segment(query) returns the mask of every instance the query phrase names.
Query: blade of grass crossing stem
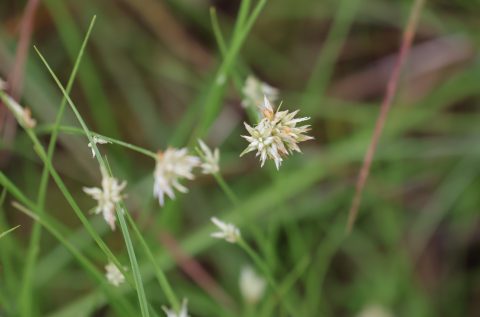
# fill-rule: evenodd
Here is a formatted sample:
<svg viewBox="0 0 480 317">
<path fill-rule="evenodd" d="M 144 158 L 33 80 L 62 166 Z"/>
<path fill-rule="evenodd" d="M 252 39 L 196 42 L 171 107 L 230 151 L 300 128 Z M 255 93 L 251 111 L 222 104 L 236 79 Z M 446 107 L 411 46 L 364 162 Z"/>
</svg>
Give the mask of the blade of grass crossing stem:
<svg viewBox="0 0 480 317">
<path fill-rule="evenodd" d="M 426 0 L 415 0 L 404 32 L 402 38 L 400 49 L 397 59 L 387 84 L 387 88 L 380 108 L 380 112 L 377 118 L 373 135 L 364 157 L 363 164 L 360 170 L 357 181 L 353 200 L 349 211 L 346 229 L 347 233 L 350 233 L 356 220 L 361 201 L 363 189 L 369 174 L 370 168 L 376 149 L 379 140 L 385 124 L 389 110 L 393 102 L 397 89 L 401 70 L 411 47 L 422 8 Z"/>
<path fill-rule="evenodd" d="M 302 100 L 300 104 L 305 106 L 308 105 L 312 105 L 305 110 L 314 110 L 313 103 L 308 102 L 314 99 L 316 105 L 320 104 L 324 95 L 327 86 L 330 79 L 335 65 L 348 32 L 355 16 L 359 4 L 359 0 L 343 0 L 339 2 L 339 7 L 334 19 L 333 25 L 322 48 L 314 67 L 306 87 Z"/>
<path fill-rule="evenodd" d="M 137 293 L 140 305 L 141 311 L 143 317 L 149 317 L 148 302 L 145 293 L 143 285 L 140 271 L 135 254 L 133 246 L 127 226 L 123 213 L 126 212 L 118 203 L 116 207 L 118 221 L 119 220 L 122 231 L 130 260 L 133 274 L 135 282 L 137 289 Z"/>
<path fill-rule="evenodd" d="M 39 245 L 41 238 L 41 226 L 39 222 L 35 222 L 33 226 L 30 242 L 26 257 L 27 259 L 25 266 L 19 300 L 19 307 L 21 307 L 22 316 L 29 317 L 32 313 L 32 296 L 33 292 L 32 279 L 36 261 L 39 251 Z M 66 99 L 62 98 L 50 139 L 47 151 L 47 160 L 51 165 L 53 155 L 55 148 L 58 135 L 58 130 L 63 117 L 66 104 Z M 48 188 L 49 172 L 47 166 L 44 165 L 39 186 L 37 202 L 38 212 L 43 213 L 45 205 L 47 186 Z M 94 20 L 92 20 L 89 27 L 80 49 L 67 85 L 67 92 L 70 92 L 80 64 L 87 43 L 94 25 Z"/>
<path fill-rule="evenodd" d="M 227 78 L 241 47 L 254 24 L 265 5 L 268 0 L 260 0 L 257 4 L 243 27 L 235 34 L 228 51 L 213 80 L 206 97 L 204 110 L 204 114 L 198 124 L 191 141 L 202 137 L 205 135 L 216 116 L 225 90 Z"/>
<path fill-rule="evenodd" d="M 127 211 L 125 214 L 128 221 L 133 229 L 136 236 L 141 243 L 144 250 L 151 262 L 154 267 L 156 277 L 161 287 L 164 292 L 166 297 L 176 312 L 180 309 L 180 304 L 173 290 L 160 266 L 155 258 L 155 257 L 132 218 Z"/>
</svg>

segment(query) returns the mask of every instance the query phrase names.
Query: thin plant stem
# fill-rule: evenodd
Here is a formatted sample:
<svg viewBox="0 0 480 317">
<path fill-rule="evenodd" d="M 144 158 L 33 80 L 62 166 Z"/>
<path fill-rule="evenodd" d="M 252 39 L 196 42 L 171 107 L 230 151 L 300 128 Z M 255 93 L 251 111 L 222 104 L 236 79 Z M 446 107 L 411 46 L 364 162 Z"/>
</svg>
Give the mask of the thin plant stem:
<svg viewBox="0 0 480 317">
<path fill-rule="evenodd" d="M 415 0 L 413 4 L 409 18 L 402 38 L 400 50 L 397 59 L 390 77 L 388 81 L 386 91 L 380 108 L 380 112 L 375 124 L 374 132 L 364 157 L 362 166 L 360 170 L 356 184 L 354 197 L 349 211 L 346 229 L 347 235 L 351 232 L 356 220 L 361 201 L 363 190 L 369 175 L 370 169 L 379 139 L 380 139 L 387 117 L 397 90 L 402 67 L 404 64 L 410 50 L 415 34 L 423 5 L 426 0 Z"/>
<path fill-rule="evenodd" d="M 31 316 L 32 277 L 39 250 L 39 245 L 41 238 L 41 225 L 36 221 L 33 226 L 29 247 L 27 254 L 27 259 L 23 276 L 22 287 L 20 295 L 20 307 L 24 307 L 25 311 L 25 316 Z M 63 97 L 61 102 L 52 131 L 47 151 L 47 160 L 51 164 L 55 148 L 58 135 L 58 129 L 62 120 L 66 104 L 66 99 Z M 45 203 L 49 177 L 49 172 L 47 167 L 45 164 L 42 173 L 37 198 L 38 212 L 43 213 L 44 211 Z M 83 42 L 82 44 L 67 85 L 67 92 L 70 92 L 75 78 L 87 43 L 94 25 L 94 20 L 92 20 Z"/>
</svg>

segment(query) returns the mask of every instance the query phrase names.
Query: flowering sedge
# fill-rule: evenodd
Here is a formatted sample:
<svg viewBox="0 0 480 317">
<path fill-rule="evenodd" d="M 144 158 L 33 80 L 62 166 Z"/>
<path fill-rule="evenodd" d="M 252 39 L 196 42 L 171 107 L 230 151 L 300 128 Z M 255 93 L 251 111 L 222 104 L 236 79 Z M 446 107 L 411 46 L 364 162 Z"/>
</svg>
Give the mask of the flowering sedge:
<svg viewBox="0 0 480 317">
<path fill-rule="evenodd" d="M 219 239 L 223 239 L 228 242 L 233 243 L 235 243 L 239 241 L 241 237 L 240 231 L 237 227 L 232 224 L 223 222 L 218 219 L 212 216 L 211 220 L 215 226 L 216 225 L 220 230 L 220 231 L 212 233 L 211 237 Z"/>
<path fill-rule="evenodd" d="M 169 148 L 164 152 L 158 152 L 154 174 L 154 181 L 153 194 L 158 200 L 160 205 L 163 206 L 165 201 L 165 195 L 172 199 L 175 199 L 175 189 L 185 194 L 189 190 L 184 186 L 180 184 L 180 180 L 184 179 L 193 180 L 194 176 L 192 172 L 192 169 L 200 165 L 200 160 L 198 157 L 189 155 L 186 148 L 179 149 Z"/>
<path fill-rule="evenodd" d="M 262 297 L 264 293 L 266 287 L 266 283 L 265 279 L 260 276 L 249 266 L 244 266 L 241 271 L 239 283 L 240 291 L 243 297 L 247 303 L 252 304 L 256 304 Z"/>
<path fill-rule="evenodd" d="M 95 187 L 84 187 L 83 190 L 86 194 L 90 195 L 93 199 L 97 200 L 98 204 L 94 209 L 94 213 L 97 214 L 102 213 L 105 220 L 112 230 L 115 230 L 116 215 L 115 214 L 115 205 L 123 199 L 123 196 L 121 192 L 126 186 L 126 180 L 120 183 L 116 178 L 109 176 L 106 172 L 102 171 L 102 177 L 101 188 Z"/>
<path fill-rule="evenodd" d="M 205 174 L 214 174 L 218 172 L 219 172 L 219 167 L 220 153 L 218 148 L 216 148 L 212 151 L 202 140 L 198 140 L 199 146 L 200 144 L 200 152 L 199 150 L 201 162 L 200 166 L 202 169 L 202 173 Z"/>
<path fill-rule="evenodd" d="M 242 106 L 245 108 L 251 107 L 258 110 L 261 108 L 262 101 L 265 96 L 274 103 L 278 97 L 278 90 L 266 83 L 259 80 L 255 76 L 249 75 L 246 80 L 242 90 L 244 97 L 242 101 Z"/>
<path fill-rule="evenodd" d="M 263 117 L 259 123 L 253 127 L 246 123 L 244 124 L 249 134 L 243 136 L 249 143 L 246 149 L 240 154 L 240 156 L 253 151 L 257 151 L 256 156 L 260 157 L 262 167 L 267 159 L 273 160 L 278 171 L 285 156 L 294 153 L 292 151 L 301 152 L 298 143 L 314 138 L 305 134 L 310 130 L 310 126 L 306 125 L 297 127 L 297 124 L 310 119 L 309 117 L 295 118 L 298 111 L 290 112 L 287 110 L 281 111 L 277 108 L 276 112 L 265 95 L 264 102 L 261 108 L 262 115 Z"/>
<path fill-rule="evenodd" d="M 105 267 L 106 273 L 106 277 L 109 283 L 117 287 L 125 281 L 125 278 L 123 274 L 119 269 L 114 263 L 110 262 Z"/>
</svg>

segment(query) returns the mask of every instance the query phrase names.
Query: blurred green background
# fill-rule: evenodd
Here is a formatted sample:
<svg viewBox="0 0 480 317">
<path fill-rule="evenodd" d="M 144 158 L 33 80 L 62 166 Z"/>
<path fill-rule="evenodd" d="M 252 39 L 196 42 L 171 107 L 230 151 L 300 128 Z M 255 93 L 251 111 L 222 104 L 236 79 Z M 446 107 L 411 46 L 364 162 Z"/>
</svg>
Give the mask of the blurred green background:
<svg viewBox="0 0 480 317">
<path fill-rule="evenodd" d="M 394 316 L 480 316 L 480 69 L 479 56 L 480 0 L 426 1 L 418 29 L 364 192 L 358 220 L 352 235 L 345 236 L 346 217 L 354 192 L 355 180 L 371 135 L 412 2 L 396 0 L 269 0 L 234 60 L 228 83 L 216 102 L 219 108 L 203 139 L 221 150 L 221 171 L 241 202 L 234 207 L 211 177 L 201 175 L 188 185 L 190 192 L 161 208 L 152 196 L 153 161 L 115 146 L 102 147 L 117 177 L 128 181 L 127 205 L 165 269 L 177 293 L 189 298 L 191 316 L 245 316 L 238 288 L 239 269 L 250 260 L 237 247 L 208 238 L 211 215 L 234 219 L 246 237 L 263 256 L 300 316 L 356 316 L 375 304 Z M 49 139 L 45 127 L 54 122 L 62 95 L 31 46 L 37 46 L 64 84 L 67 80 L 92 16 L 98 16 L 71 95 L 91 130 L 156 151 L 170 146 L 181 147 L 191 145 L 193 133 L 212 105 L 209 95 L 215 85 L 215 73 L 223 59 L 212 28 L 210 7 L 214 7 L 227 47 L 233 35 L 240 1 L 228 0 L 42 0 L 36 9 L 25 65 L 15 72 L 15 57 L 19 47 L 20 27 L 27 1 L 1 0 L 0 5 L 0 77 L 8 80 L 19 75 L 18 96 L 38 120 L 38 134 L 46 146 Z M 254 155 L 238 158 L 246 144 L 242 122 L 249 120 L 242 106 L 239 85 L 250 73 L 278 88 L 285 109 L 300 109 L 300 116 L 311 116 L 313 141 L 302 143 L 303 155 L 297 154 L 286 160 L 278 173 L 271 162 L 261 169 Z M 34 316 L 114 316 L 106 299 L 72 257 L 50 234 L 43 234 L 33 281 Z M 10 206 L 10 195 L 2 205 L 0 232 L 18 224 L 22 226 L 0 241 L 0 316 L 17 316 L 17 301 L 32 222 Z M 25 133 L 10 120 L 7 108 L 0 108 L 2 140 L 0 158 L 1 170 L 30 198 L 35 199 L 43 166 Z M 80 189 L 97 184 L 101 178 L 84 137 L 61 133 L 53 163 L 87 215 L 93 203 Z M 101 268 L 105 262 L 101 252 L 95 248 L 54 183 L 49 183 L 46 212 L 63 226 L 67 237 Z M 221 295 L 212 296 L 183 267 L 173 264 L 172 240 L 193 259 Z M 166 301 L 153 278 L 147 260 L 140 254 L 147 294 L 151 304 L 159 309 Z M 99 217 L 89 216 L 110 246 L 128 263 L 120 232 L 110 233 Z M 285 316 L 273 295 L 263 300 L 257 316 Z M 64 124 L 78 126 L 71 111 L 67 109 Z M 136 294 L 126 287 L 125 296 L 136 304 Z M 371 312 L 361 316 L 380 317 Z"/>
</svg>

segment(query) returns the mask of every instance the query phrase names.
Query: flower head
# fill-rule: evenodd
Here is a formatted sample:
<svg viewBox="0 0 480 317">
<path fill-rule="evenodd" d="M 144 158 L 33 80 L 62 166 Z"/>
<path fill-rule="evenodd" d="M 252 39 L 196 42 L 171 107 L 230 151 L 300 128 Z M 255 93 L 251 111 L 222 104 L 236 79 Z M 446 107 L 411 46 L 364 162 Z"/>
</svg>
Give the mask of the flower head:
<svg viewBox="0 0 480 317">
<path fill-rule="evenodd" d="M 260 157 L 261 164 L 262 168 L 266 159 L 273 159 L 278 170 L 282 162 L 282 157 L 289 155 L 294 151 L 301 152 L 298 143 L 314 138 L 305 134 L 311 129 L 309 125 L 297 127 L 297 123 L 305 121 L 309 119 L 308 117 L 298 118 L 294 118 L 298 111 L 290 112 L 287 110 L 282 111 L 274 109 L 265 95 L 262 107 L 262 113 L 263 117 L 259 123 L 253 127 L 244 122 L 245 126 L 250 135 L 243 136 L 249 143 L 248 147 L 239 155 L 241 156 L 252 151 L 257 151 L 256 156 Z"/>
<path fill-rule="evenodd" d="M 248 303 L 253 304 L 257 303 L 262 297 L 264 293 L 266 285 L 265 279 L 258 275 L 249 265 L 241 269 L 240 278 L 239 284 L 241 293 L 243 297 Z"/>
<path fill-rule="evenodd" d="M 190 180 L 194 179 L 194 176 L 192 172 L 193 168 L 200 164 L 200 160 L 198 157 L 189 155 L 186 148 L 180 149 L 169 148 L 164 152 L 158 152 L 155 170 L 154 173 L 154 186 L 153 191 L 154 197 L 157 197 L 161 206 L 163 206 L 165 195 L 174 200 L 175 197 L 174 188 L 183 193 L 185 193 L 189 190 L 178 182 L 184 178 Z"/>
<path fill-rule="evenodd" d="M 187 306 L 188 302 L 187 299 L 183 299 L 181 308 L 179 312 L 178 313 L 173 310 L 174 309 L 169 309 L 163 306 L 162 308 L 168 317 L 189 317 L 188 312 Z"/>
<path fill-rule="evenodd" d="M 94 187 L 89 188 L 85 187 L 83 189 L 84 192 L 89 195 L 94 199 L 98 201 L 98 203 L 93 212 L 96 214 L 102 213 L 105 220 L 112 230 L 115 230 L 115 223 L 116 219 L 115 212 L 115 205 L 122 200 L 123 196 L 121 192 L 126 186 L 126 181 L 120 182 L 115 178 L 110 176 L 106 173 L 102 171 L 102 188 Z"/>
<path fill-rule="evenodd" d="M 5 93 L 1 92 L 5 87 L 0 87 L 1 98 L 5 100 L 3 101 L 13 114 L 20 125 L 25 128 L 34 128 L 36 125 L 36 120 L 32 118 L 30 109 L 26 107 L 23 107 L 16 101 L 10 96 Z M 1 82 L 0 85 L 4 85 Z"/>
<path fill-rule="evenodd" d="M 110 144 L 113 143 L 99 136 L 95 135 L 92 138 L 93 142 L 96 144 L 106 144 L 108 143 Z M 88 147 L 90 148 L 92 153 L 92 157 L 95 158 L 95 154 L 96 155 L 91 143 L 88 143 Z"/>
<path fill-rule="evenodd" d="M 211 236 L 212 237 L 226 240 L 227 242 L 234 243 L 238 242 L 241 236 L 240 232 L 238 228 L 232 224 L 223 222 L 218 219 L 212 216 L 211 221 L 221 230 L 218 232 L 212 233 Z"/>
<path fill-rule="evenodd" d="M 125 281 L 125 278 L 123 274 L 119 269 L 114 263 L 111 262 L 105 266 L 106 273 L 106 277 L 110 284 L 111 284 L 117 287 Z"/>
<path fill-rule="evenodd" d="M 200 165 L 204 174 L 214 174 L 218 172 L 219 170 L 219 163 L 220 155 L 219 150 L 220 149 L 216 148 L 212 151 L 202 140 L 198 140 L 202 153 L 199 158 L 203 161 Z"/>
<path fill-rule="evenodd" d="M 261 106 L 264 95 L 266 97 L 274 102 L 278 99 L 278 90 L 264 82 L 261 81 L 254 77 L 255 76 L 249 75 L 246 80 L 242 91 L 244 95 L 244 99 L 242 101 L 242 106 L 246 108 L 251 107 L 255 109 L 261 110 L 262 106 Z"/>
</svg>

